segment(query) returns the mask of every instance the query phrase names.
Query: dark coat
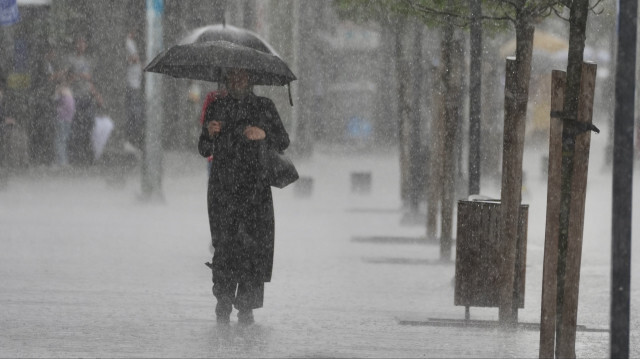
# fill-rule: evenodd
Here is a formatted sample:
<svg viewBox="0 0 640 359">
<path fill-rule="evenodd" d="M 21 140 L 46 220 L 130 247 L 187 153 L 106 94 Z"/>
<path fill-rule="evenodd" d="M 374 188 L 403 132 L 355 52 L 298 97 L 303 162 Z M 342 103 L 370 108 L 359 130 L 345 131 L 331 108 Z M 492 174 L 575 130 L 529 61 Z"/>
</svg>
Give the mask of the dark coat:
<svg viewBox="0 0 640 359">
<path fill-rule="evenodd" d="M 209 179 L 207 196 L 209 220 L 212 242 L 215 251 L 212 263 L 213 281 L 229 280 L 237 282 L 269 282 L 272 274 L 274 247 L 274 215 L 271 189 L 264 179 L 261 155 L 266 147 L 282 151 L 289 146 L 289 137 L 283 125 L 273 102 L 269 99 L 251 94 L 241 101 L 228 96 L 218 99 L 208 106 L 205 113 L 205 119 L 198 146 L 199 152 L 203 157 L 213 156 Z M 263 140 L 249 141 L 243 134 L 243 130 L 249 125 L 256 126 L 264 130 L 267 137 Z M 221 132 L 211 137 L 206 129 L 206 123 L 214 120 L 223 122 Z"/>
</svg>

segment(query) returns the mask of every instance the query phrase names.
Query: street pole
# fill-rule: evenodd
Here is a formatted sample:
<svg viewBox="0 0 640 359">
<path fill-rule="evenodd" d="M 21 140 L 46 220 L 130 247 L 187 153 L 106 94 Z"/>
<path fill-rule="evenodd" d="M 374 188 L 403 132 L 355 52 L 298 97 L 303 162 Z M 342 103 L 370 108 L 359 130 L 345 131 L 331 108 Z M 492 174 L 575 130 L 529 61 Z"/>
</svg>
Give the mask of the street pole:
<svg viewBox="0 0 640 359">
<path fill-rule="evenodd" d="M 636 44 L 637 36 L 637 0 L 619 0 L 618 13 L 618 32 L 615 86 L 614 138 L 613 161 L 612 232 L 612 265 L 610 331 L 610 358 L 629 358 L 630 301 L 632 205 L 633 160 L 635 92 Z"/>
<path fill-rule="evenodd" d="M 164 200 L 161 186 L 162 178 L 162 161 L 163 157 L 162 148 L 163 106 L 162 95 L 162 79 L 158 74 L 146 73 L 145 78 L 146 112 L 146 130 L 142 169 L 142 200 Z M 154 57 L 163 49 L 163 28 L 162 19 L 164 11 L 164 0 L 146 0 L 147 36 L 147 44 L 146 55 L 149 60 Z"/>
</svg>

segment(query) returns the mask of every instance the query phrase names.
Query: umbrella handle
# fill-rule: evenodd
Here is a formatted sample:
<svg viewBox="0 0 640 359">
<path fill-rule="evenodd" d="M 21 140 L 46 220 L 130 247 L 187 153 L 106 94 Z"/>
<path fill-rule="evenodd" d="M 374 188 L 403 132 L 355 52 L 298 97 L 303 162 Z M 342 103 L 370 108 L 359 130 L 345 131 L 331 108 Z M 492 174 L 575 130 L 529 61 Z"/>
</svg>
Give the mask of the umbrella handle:
<svg viewBox="0 0 640 359">
<path fill-rule="evenodd" d="M 289 82 L 287 85 L 288 90 L 288 94 L 289 100 L 291 107 L 293 107 L 293 104 L 291 90 L 291 86 Z"/>
</svg>

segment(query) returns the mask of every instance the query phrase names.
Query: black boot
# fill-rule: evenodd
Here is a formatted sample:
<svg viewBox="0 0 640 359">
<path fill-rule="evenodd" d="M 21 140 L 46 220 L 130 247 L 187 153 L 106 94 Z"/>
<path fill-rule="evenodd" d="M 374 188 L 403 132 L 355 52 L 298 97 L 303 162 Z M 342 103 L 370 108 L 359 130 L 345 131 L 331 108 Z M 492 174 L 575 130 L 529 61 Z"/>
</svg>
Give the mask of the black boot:
<svg viewBox="0 0 640 359">
<path fill-rule="evenodd" d="M 229 324 L 230 322 L 230 316 L 232 309 L 232 304 L 224 301 L 218 300 L 215 311 L 216 315 L 216 319 L 217 323 L 222 324 Z"/>
<path fill-rule="evenodd" d="M 230 315 L 232 311 L 234 298 L 235 285 L 231 283 L 224 282 L 214 283 L 212 291 L 217 301 L 215 310 L 217 322 L 221 324 L 230 324 Z"/>
<path fill-rule="evenodd" d="M 240 310 L 237 315 L 239 324 L 248 325 L 253 324 L 254 322 L 254 318 L 252 309 L 247 309 L 249 310 Z"/>
</svg>

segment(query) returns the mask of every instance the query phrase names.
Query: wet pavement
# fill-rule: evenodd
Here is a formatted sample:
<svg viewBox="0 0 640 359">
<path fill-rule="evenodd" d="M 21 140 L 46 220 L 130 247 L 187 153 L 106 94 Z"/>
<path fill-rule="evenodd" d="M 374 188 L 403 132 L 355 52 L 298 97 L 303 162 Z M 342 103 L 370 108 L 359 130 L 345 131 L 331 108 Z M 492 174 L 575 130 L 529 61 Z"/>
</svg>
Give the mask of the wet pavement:
<svg viewBox="0 0 640 359">
<path fill-rule="evenodd" d="M 464 308 L 453 306 L 454 262 L 440 262 L 438 243 L 411 240 L 425 235 L 424 225 L 402 225 L 403 213 L 399 198 L 397 154 L 390 152 L 346 154 L 325 148 L 310 159 L 296 161 L 302 176 L 312 178 L 311 192 L 305 197 L 294 187 L 274 191 L 276 218 L 276 247 L 273 280 L 266 285 L 264 308 L 255 311 L 256 325 L 239 326 L 233 313 L 231 326 L 216 325 L 209 273 L 203 262 L 211 260 L 205 198 L 206 185 L 205 162 L 193 153 L 168 153 L 165 159 L 164 203 L 142 203 L 135 198 L 140 186 L 138 174 L 131 174 L 121 188 L 108 185 L 98 173 L 55 173 L 42 168 L 11 177 L 8 187 L 0 192 L 0 357 L 538 357 L 538 330 L 404 325 L 402 320 L 464 319 Z M 578 323 L 588 328 L 607 330 L 609 317 L 611 177 L 597 156 L 592 156 L 587 202 Z M 539 323 L 546 192 L 546 179 L 539 173 L 540 155 L 525 152 L 529 167 L 522 201 L 530 205 L 525 308 L 519 311 L 520 322 Z M 577 332 L 577 357 L 605 357 L 609 355 L 608 332 Z M 640 357 L 638 313 L 640 273 L 633 267 L 631 356 Z M 352 193 L 349 175 L 357 171 L 373 174 L 370 193 Z M 496 308 L 471 308 L 471 319 L 497 321 Z M 482 188 L 486 195 L 499 197 L 499 179 L 484 178 Z M 637 238 L 640 215 L 634 211 L 634 233 Z M 375 237 L 401 240 L 366 240 Z"/>
</svg>

